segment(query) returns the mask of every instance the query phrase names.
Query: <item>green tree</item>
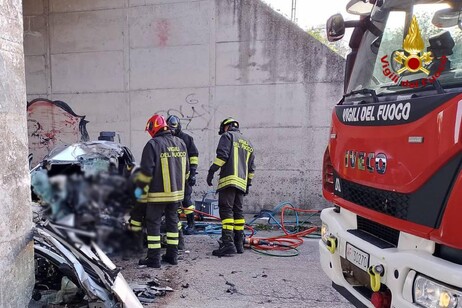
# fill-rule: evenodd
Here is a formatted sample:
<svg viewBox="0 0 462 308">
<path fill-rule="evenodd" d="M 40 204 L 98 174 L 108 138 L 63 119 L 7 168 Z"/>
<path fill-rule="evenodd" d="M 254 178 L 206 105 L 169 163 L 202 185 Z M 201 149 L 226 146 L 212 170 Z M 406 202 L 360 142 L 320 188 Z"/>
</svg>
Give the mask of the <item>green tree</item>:
<svg viewBox="0 0 462 308">
<path fill-rule="evenodd" d="M 335 52 L 345 58 L 348 53 L 350 50 L 349 45 L 348 47 L 348 42 L 344 39 L 334 42 L 329 42 L 326 37 L 326 31 L 324 26 L 319 26 L 317 27 L 311 27 L 313 28 L 307 30 L 308 35 L 309 34 Z"/>
</svg>

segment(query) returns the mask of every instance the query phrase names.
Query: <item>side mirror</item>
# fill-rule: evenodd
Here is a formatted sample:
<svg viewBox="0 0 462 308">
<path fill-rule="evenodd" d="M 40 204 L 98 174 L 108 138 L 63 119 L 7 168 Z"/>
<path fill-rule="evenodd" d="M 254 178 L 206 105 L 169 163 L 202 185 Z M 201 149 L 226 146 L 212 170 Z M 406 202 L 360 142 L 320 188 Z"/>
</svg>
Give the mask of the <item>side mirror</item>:
<svg viewBox="0 0 462 308">
<path fill-rule="evenodd" d="M 326 23 L 326 30 L 327 38 L 329 42 L 334 42 L 339 40 L 342 39 L 345 33 L 345 23 L 343 18 L 341 14 L 335 14 L 328 19 Z"/>
</svg>

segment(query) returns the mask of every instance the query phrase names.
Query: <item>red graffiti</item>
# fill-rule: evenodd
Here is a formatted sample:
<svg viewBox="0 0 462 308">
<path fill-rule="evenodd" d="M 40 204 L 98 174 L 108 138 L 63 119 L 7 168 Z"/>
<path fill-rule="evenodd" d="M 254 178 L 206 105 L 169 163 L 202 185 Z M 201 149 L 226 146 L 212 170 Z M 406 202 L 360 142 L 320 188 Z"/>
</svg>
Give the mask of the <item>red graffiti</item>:
<svg viewBox="0 0 462 308">
<path fill-rule="evenodd" d="M 157 21 L 155 27 L 159 45 L 163 47 L 167 46 L 167 42 L 169 38 L 170 32 L 170 25 L 169 21 L 165 19 L 160 19 L 162 20 Z"/>
</svg>

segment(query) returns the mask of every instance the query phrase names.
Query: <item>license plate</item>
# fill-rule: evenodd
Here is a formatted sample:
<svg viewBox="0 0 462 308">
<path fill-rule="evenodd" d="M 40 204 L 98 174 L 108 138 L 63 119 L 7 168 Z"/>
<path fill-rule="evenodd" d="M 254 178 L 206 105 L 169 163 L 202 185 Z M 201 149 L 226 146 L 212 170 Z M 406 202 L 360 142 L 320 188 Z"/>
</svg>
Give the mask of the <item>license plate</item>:
<svg viewBox="0 0 462 308">
<path fill-rule="evenodd" d="M 367 271 L 369 266 L 369 254 L 357 248 L 349 243 L 346 243 L 346 259 L 365 271 Z"/>
</svg>

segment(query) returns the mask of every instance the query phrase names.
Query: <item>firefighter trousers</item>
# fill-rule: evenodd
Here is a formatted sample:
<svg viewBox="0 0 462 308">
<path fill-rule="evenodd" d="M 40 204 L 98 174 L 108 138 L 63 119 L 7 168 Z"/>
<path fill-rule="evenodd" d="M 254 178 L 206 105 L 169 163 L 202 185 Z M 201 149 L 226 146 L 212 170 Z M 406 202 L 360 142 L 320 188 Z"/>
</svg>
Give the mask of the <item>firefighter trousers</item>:
<svg viewBox="0 0 462 308">
<path fill-rule="evenodd" d="M 166 233 L 167 241 L 167 246 L 173 248 L 177 248 L 178 244 L 178 216 L 177 211 L 180 204 L 178 202 L 174 203 L 147 203 L 145 220 L 146 224 L 148 248 L 148 255 L 158 255 L 155 251 L 160 251 L 161 245 L 161 231 L 160 233 L 161 219 L 164 212 L 165 212 Z"/>
<path fill-rule="evenodd" d="M 184 208 L 188 208 L 189 206 L 194 205 L 194 204 L 191 199 L 192 191 L 192 187 L 187 183 L 189 182 L 185 182 L 184 197 L 183 202 L 182 200 L 182 205 Z"/>
<path fill-rule="evenodd" d="M 141 232 L 142 230 L 143 225 L 145 217 L 146 209 L 146 203 L 136 202 L 135 206 L 134 207 L 130 212 L 130 220 L 129 218 L 130 227 L 131 231 L 137 232 Z"/>
<path fill-rule="evenodd" d="M 245 221 L 243 213 L 243 203 L 244 193 L 238 189 L 233 187 L 227 187 L 219 191 L 218 203 L 219 207 L 219 211 L 220 217 L 222 221 L 222 235 L 226 234 L 225 238 L 222 238 L 223 242 L 229 240 L 230 235 L 235 231 L 239 231 L 239 232 L 244 230 Z"/>
<path fill-rule="evenodd" d="M 188 229 L 194 229 L 195 225 L 194 216 L 195 215 L 193 211 L 191 211 L 195 209 L 195 205 L 193 201 L 191 199 L 192 192 L 192 188 L 188 183 L 186 180 L 185 185 L 185 190 L 184 199 L 182 203 L 183 208 L 186 208 L 190 210 L 184 210 L 184 212 L 187 218 L 187 223 Z"/>
</svg>

